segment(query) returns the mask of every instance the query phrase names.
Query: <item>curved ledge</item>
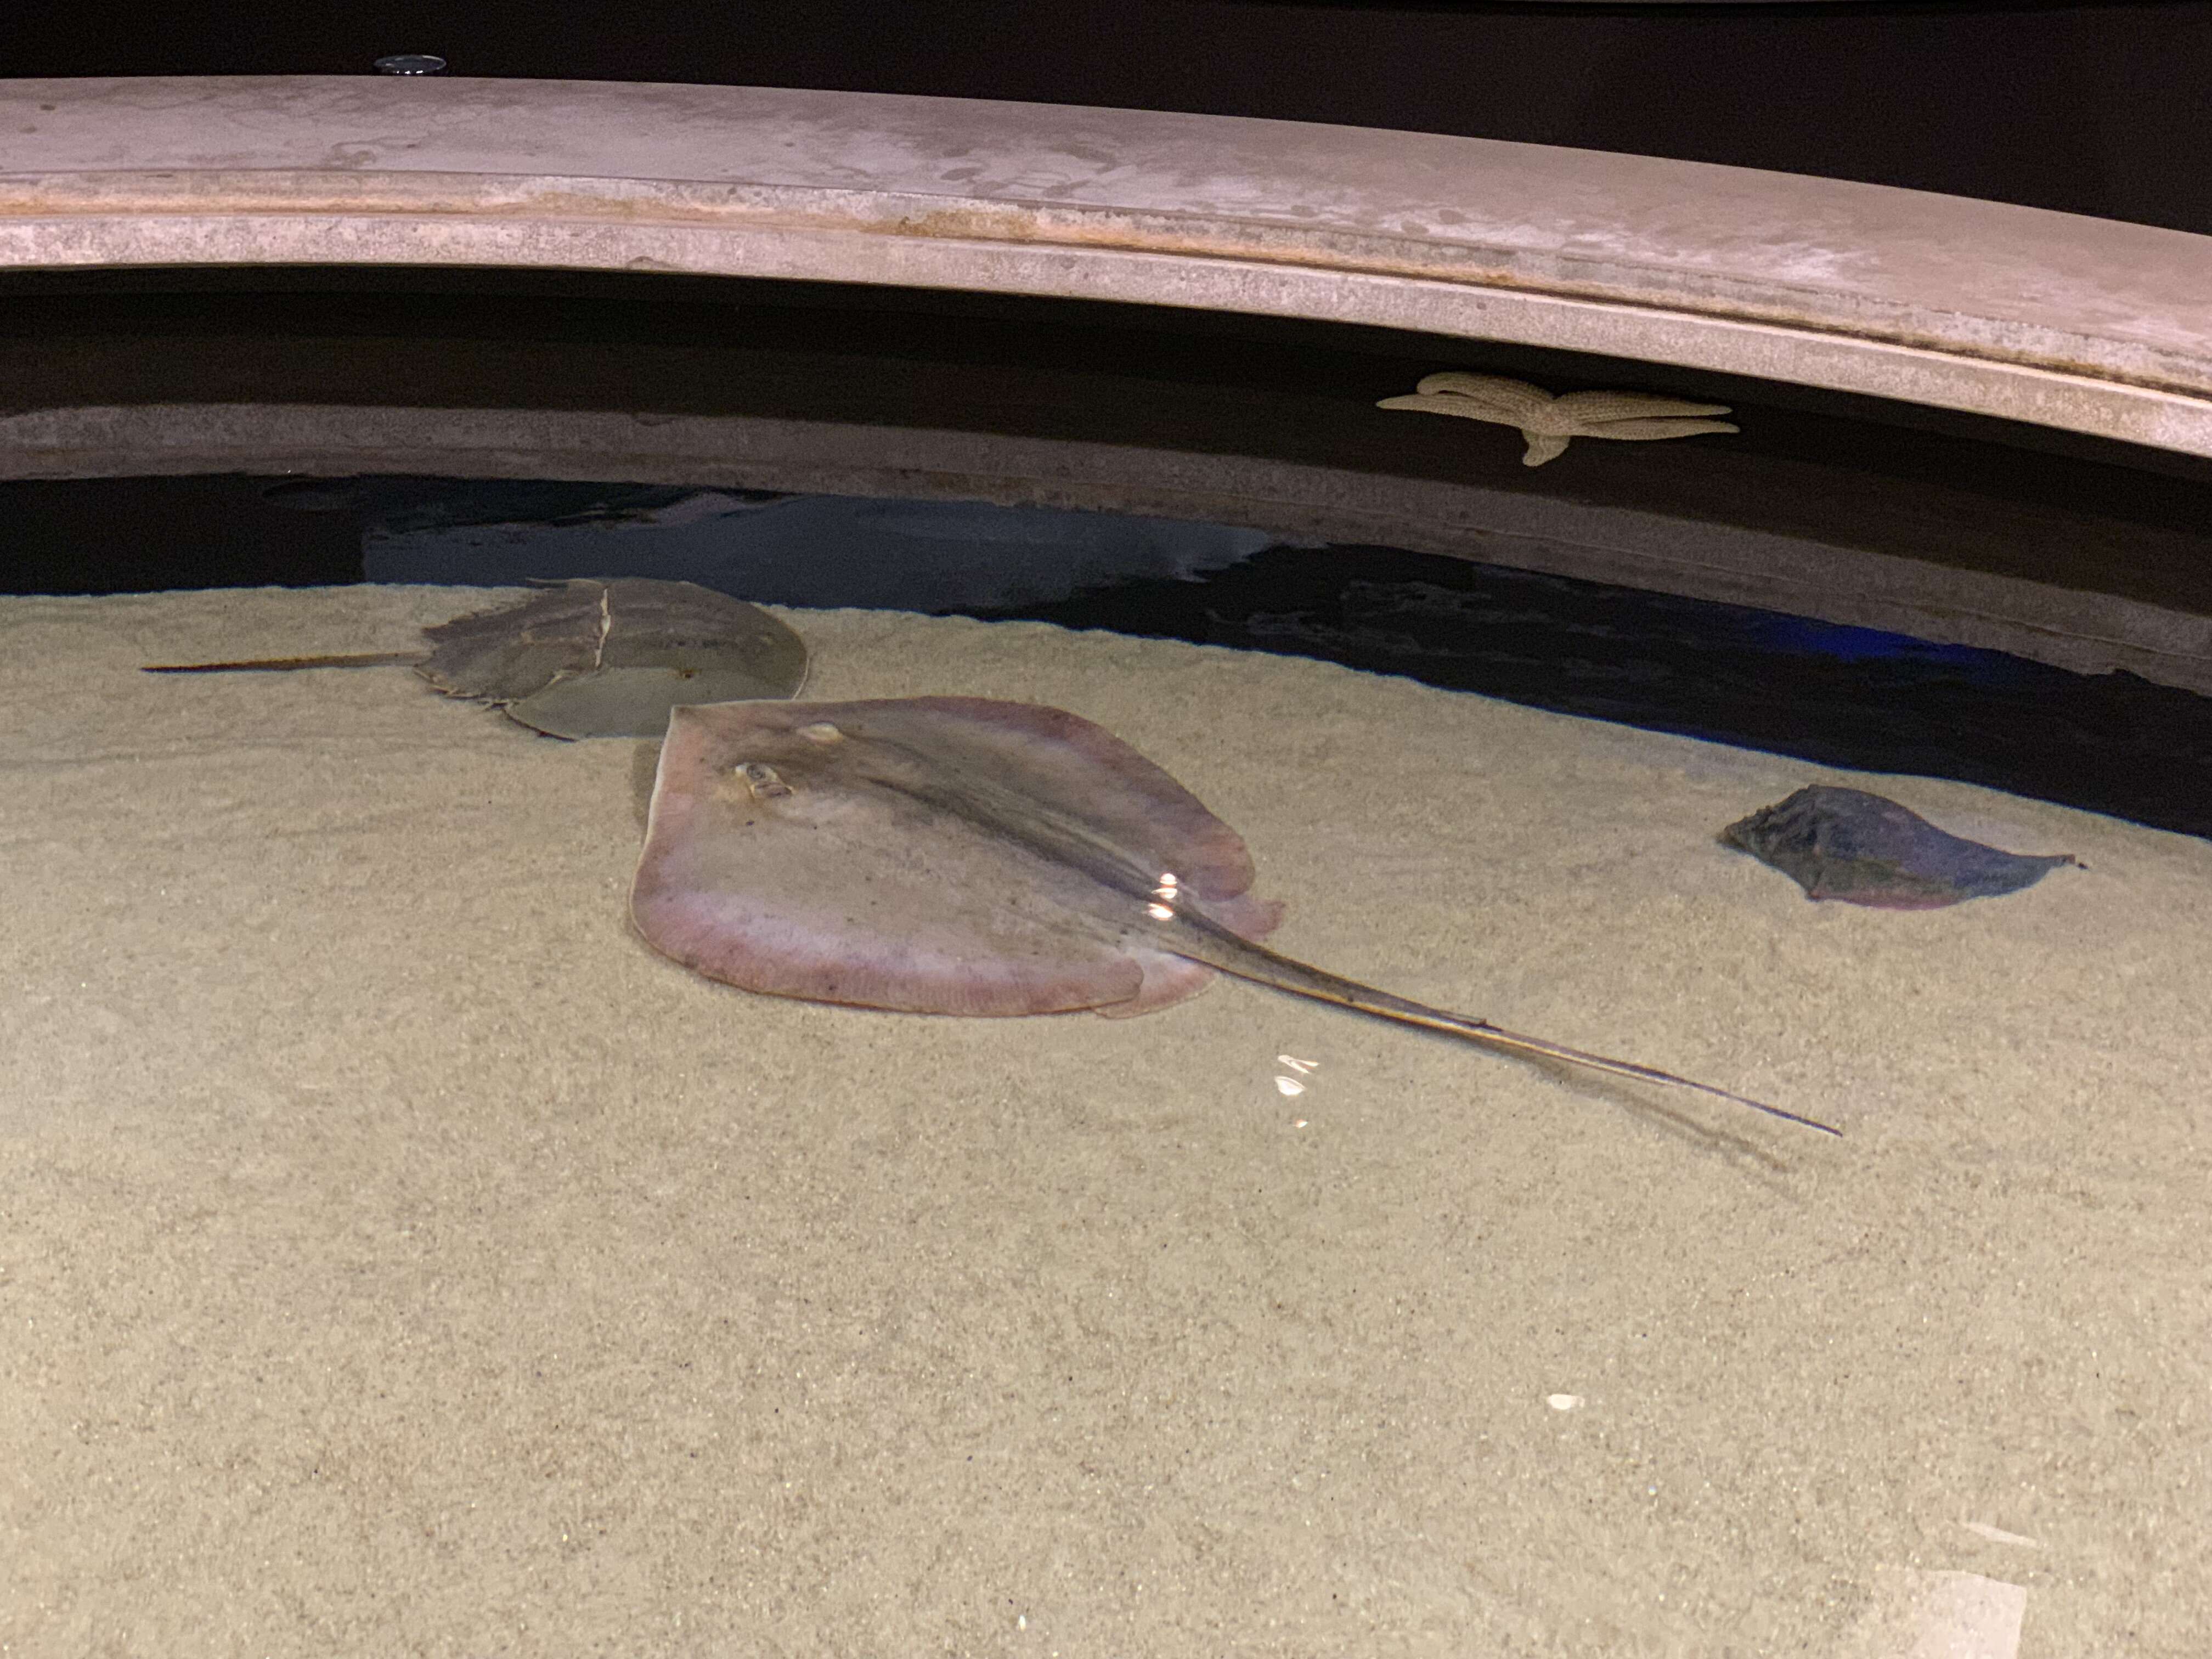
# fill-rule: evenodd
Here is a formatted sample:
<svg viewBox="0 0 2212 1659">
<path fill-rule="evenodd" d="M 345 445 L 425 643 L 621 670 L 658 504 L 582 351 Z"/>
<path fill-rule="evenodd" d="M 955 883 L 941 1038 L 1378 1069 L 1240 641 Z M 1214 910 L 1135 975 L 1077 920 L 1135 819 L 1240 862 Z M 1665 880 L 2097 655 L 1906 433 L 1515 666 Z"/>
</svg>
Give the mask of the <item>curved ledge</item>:
<svg viewBox="0 0 2212 1659">
<path fill-rule="evenodd" d="M 2212 237 L 1965 199 L 1707 164 L 1428 135 L 1240 118 L 888 95 L 700 86 L 359 76 L 0 81 L 0 269 L 283 264 L 535 266 L 789 277 L 1089 298 L 1343 321 L 1634 358 L 1904 400 L 2212 457 Z"/>
</svg>

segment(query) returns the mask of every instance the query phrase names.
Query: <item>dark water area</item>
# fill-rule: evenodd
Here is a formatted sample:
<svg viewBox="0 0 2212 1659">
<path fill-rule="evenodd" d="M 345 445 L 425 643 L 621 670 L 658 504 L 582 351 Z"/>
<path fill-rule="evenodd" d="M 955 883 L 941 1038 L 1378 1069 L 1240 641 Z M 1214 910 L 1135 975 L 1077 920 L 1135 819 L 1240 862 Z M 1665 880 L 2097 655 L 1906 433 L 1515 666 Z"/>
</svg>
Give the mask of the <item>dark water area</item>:
<svg viewBox="0 0 2212 1659">
<path fill-rule="evenodd" d="M 234 476 L 4 483 L 0 500 L 13 530 L 0 592 L 67 593 L 392 580 L 501 585 L 531 576 L 657 575 L 696 580 L 760 603 L 892 608 L 1057 624 L 1316 659 L 1559 712 L 1795 757 L 1820 766 L 1956 779 L 2196 836 L 2212 836 L 2212 699 L 2123 674 L 2080 675 L 2006 654 L 1784 615 L 1379 546 L 1285 544 L 1253 532 L 1085 513 L 644 486 L 393 477 L 275 480 Z"/>
<path fill-rule="evenodd" d="M 1274 548 L 1231 568 L 1176 582 L 1138 581 L 1056 604 L 995 613 L 1137 635 L 1312 657 L 1539 708 L 1795 757 L 1826 766 L 1956 779 L 2198 836 L 2212 836 L 2212 699 L 2123 673 L 2081 675 L 2010 655 L 1775 613 L 1389 549 L 1339 546 L 1321 550 Z"/>
</svg>

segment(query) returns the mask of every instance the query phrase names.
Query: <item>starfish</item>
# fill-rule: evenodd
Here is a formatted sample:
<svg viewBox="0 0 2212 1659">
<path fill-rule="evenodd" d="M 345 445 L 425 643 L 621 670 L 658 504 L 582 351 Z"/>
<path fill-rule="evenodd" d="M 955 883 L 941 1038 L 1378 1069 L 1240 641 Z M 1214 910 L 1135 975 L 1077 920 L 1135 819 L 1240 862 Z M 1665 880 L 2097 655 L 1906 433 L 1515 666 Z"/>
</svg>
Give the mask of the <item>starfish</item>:
<svg viewBox="0 0 2212 1659">
<path fill-rule="evenodd" d="M 1419 380 L 1414 393 L 1381 400 L 1376 406 L 1458 416 L 1517 428 L 1528 443 L 1522 463 L 1533 468 L 1559 456 L 1576 437 L 1644 441 L 1741 430 L 1733 423 L 1695 417 L 1729 413 L 1730 406 L 1690 402 L 1632 392 L 1583 391 L 1555 396 L 1534 385 L 1511 379 L 1454 371 L 1429 374 Z"/>
</svg>

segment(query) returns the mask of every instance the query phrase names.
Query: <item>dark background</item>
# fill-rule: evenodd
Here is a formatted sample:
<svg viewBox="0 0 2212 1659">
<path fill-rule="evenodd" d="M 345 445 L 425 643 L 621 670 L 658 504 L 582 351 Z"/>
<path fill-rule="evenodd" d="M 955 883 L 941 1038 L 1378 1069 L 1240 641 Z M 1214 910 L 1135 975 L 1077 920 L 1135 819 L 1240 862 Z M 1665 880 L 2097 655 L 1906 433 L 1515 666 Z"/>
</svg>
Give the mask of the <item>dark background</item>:
<svg viewBox="0 0 2212 1659">
<path fill-rule="evenodd" d="M 528 7 L 471 7 L 413 0 L 340 7 L 267 0 L 119 12 L 54 0 L 15 0 L 0 20 L 0 76 L 365 74 L 379 55 L 412 51 L 446 57 L 454 75 L 745 84 L 936 94 L 1273 117 L 1584 147 L 1861 179 L 2212 233 L 2212 0 L 2140 3 L 1680 4 L 1285 3 L 1283 0 L 554 0 Z"/>
</svg>

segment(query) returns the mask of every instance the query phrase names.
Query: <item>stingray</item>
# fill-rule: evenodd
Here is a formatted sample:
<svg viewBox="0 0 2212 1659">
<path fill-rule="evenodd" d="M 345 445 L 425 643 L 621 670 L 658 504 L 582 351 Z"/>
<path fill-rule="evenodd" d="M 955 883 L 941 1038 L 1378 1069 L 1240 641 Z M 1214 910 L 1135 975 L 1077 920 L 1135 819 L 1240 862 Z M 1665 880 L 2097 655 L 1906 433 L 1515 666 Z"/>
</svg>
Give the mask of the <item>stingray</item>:
<svg viewBox="0 0 2212 1659">
<path fill-rule="evenodd" d="M 2054 868 L 2080 864 L 2072 854 L 2019 855 L 1948 833 L 1894 801 L 1869 792 L 1833 786 L 1808 786 L 1723 830 L 1722 838 L 1798 882 L 1810 900 L 1834 900 L 1874 908 L 1911 909 L 1942 908 L 1972 898 L 1999 896 L 2030 887 Z"/>
<path fill-rule="evenodd" d="M 1254 864 L 1241 838 L 1163 769 L 1094 723 L 1054 708 L 964 697 L 813 703 L 745 702 L 676 709 L 663 747 L 631 901 L 634 925 L 653 948 L 704 975 L 757 993 L 908 1012 L 1013 1017 L 1091 1009 L 1113 1018 L 1146 1013 L 1182 1000 L 1222 973 L 1498 1048 L 1703 1092 L 1834 1134 L 1826 1124 L 1650 1066 L 1571 1048 L 1405 999 L 1292 960 L 1259 943 L 1279 922 L 1281 905 L 1253 896 Z"/>
<path fill-rule="evenodd" d="M 429 651 L 361 653 L 149 666 L 146 672 L 175 673 L 410 665 L 441 692 L 497 704 L 510 719 L 542 733 L 567 738 L 660 736 L 675 705 L 795 696 L 805 678 L 808 653 L 798 635 L 760 608 L 693 583 L 635 578 L 571 580 L 521 604 L 473 613 L 423 629 Z"/>
</svg>

